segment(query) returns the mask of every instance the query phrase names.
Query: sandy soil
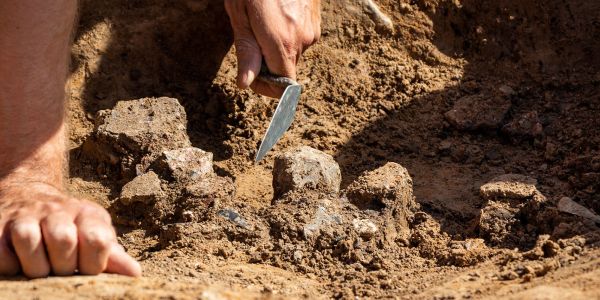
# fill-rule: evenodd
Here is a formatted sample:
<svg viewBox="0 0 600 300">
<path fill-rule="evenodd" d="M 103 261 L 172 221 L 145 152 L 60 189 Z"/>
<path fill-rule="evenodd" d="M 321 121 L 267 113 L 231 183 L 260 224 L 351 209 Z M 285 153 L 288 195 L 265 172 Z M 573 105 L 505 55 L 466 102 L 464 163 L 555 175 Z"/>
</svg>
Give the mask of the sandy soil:
<svg viewBox="0 0 600 300">
<path fill-rule="evenodd" d="M 362 0 L 323 1 L 323 41 L 306 52 L 298 76 L 305 89 L 294 125 L 266 159 L 256 166 L 251 162 L 276 102 L 235 88 L 235 61 L 232 38 L 222 1 L 197 0 L 165 1 L 84 0 L 72 54 L 73 62 L 69 93 L 71 142 L 70 187 L 74 194 L 97 201 L 111 210 L 125 248 L 143 263 L 145 278 L 131 279 L 111 275 L 33 280 L 9 279 L 0 282 L 0 299 L 93 299 L 350 298 L 453 299 L 494 298 L 527 299 L 591 299 L 600 297 L 600 235 L 594 222 L 558 211 L 557 202 L 565 196 L 596 212 L 600 212 L 600 119 L 600 3 L 585 0 L 513 1 L 375 0 L 392 21 L 391 27 L 376 16 Z M 119 201 L 122 186 L 131 179 L 119 166 L 111 166 L 86 150 L 85 144 L 93 138 L 97 113 L 122 101 L 164 96 L 178 99 L 187 113 L 187 133 L 193 146 L 213 153 L 218 181 L 212 187 L 211 205 L 180 201 L 177 191 L 158 204 L 122 207 Z M 341 168 L 343 190 L 339 196 L 312 191 L 299 191 L 274 200 L 272 177 L 274 156 L 305 144 L 333 156 Z M 391 162 L 404 166 L 412 179 L 410 193 L 383 199 L 375 208 L 360 208 L 352 198 L 363 185 L 378 185 L 371 172 Z M 298 233 L 325 202 L 344 220 L 368 217 L 382 229 L 367 239 L 343 224 L 333 225 L 311 239 Z M 479 187 L 501 174 L 524 174 L 535 181 L 535 194 L 503 200 L 482 195 Z M 250 226 L 235 224 L 214 212 L 222 207 L 237 211 Z M 181 209 L 202 212 L 200 216 L 189 219 Z M 512 225 L 498 230 L 494 224 L 512 219 Z M 496 214 L 500 209 L 510 215 L 506 219 Z M 184 188 L 169 184 L 169 192 Z"/>
</svg>

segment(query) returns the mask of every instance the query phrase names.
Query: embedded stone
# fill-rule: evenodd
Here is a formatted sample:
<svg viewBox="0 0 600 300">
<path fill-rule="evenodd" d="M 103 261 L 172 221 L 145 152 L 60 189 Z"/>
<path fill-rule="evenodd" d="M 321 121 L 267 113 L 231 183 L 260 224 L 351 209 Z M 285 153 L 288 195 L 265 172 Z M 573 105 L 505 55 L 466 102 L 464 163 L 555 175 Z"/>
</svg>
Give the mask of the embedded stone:
<svg viewBox="0 0 600 300">
<path fill-rule="evenodd" d="M 130 204 L 135 202 L 150 203 L 154 202 L 161 197 L 165 195 L 161 187 L 161 182 L 156 173 L 151 171 L 147 173 L 136 177 L 131 181 L 123 186 L 119 201 L 125 205 Z"/>
<path fill-rule="evenodd" d="M 290 191 L 303 190 L 314 190 L 329 193 L 336 194 L 340 191 L 341 177 L 341 172 L 339 166 L 332 156 L 320 151 L 306 146 L 302 146 L 291 151 L 278 156 L 275 159 L 273 173 L 273 185 L 275 192 L 275 197 L 278 198 Z"/>
</svg>

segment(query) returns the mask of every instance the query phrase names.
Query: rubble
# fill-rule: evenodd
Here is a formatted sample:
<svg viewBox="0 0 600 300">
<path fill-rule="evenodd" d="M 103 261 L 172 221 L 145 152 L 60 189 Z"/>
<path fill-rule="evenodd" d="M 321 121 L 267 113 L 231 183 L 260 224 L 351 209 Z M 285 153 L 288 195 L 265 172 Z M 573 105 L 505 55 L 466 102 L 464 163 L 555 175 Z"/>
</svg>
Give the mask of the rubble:
<svg viewBox="0 0 600 300">
<path fill-rule="evenodd" d="M 187 121 L 185 110 L 179 103 L 177 99 L 163 97 L 161 98 L 146 98 L 128 101 L 121 101 L 112 109 L 98 112 L 96 119 L 96 127 L 94 133 L 83 145 L 84 152 L 99 161 L 119 166 L 123 177 L 129 179 L 145 172 L 146 167 L 163 151 L 192 146 L 186 131 Z"/>
<path fill-rule="evenodd" d="M 183 183 L 195 181 L 203 177 L 213 174 L 213 154 L 194 147 L 187 147 L 174 150 L 168 150 L 163 152 L 153 165 L 154 169 L 168 179 L 174 179 L 175 181 Z"/>
</svg>

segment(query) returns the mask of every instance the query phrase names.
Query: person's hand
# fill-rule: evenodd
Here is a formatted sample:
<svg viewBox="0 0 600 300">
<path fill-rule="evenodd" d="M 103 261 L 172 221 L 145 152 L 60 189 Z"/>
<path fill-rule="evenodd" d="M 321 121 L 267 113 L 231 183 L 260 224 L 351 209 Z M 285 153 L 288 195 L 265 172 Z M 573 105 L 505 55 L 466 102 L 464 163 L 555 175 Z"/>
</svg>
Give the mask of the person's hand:
<svg viewBox="0 0 600 300">
<path fill-rule="evenodd" d="M 141 276 L 141 269 L 138 263 L 126 253 L 122 247 L 118 244 L 109 214 L 100 206 L 91 202 L 79 200 L 66 195 L 50 185 L 39 183 L 29 183 L 0 189 L 0 275 L 11 276 L 21 272 L 29 278 L 38 278 L 47 276 L 51 273 L 55 275 L 73 275 L 76 271 L 85 275 L 95 275 L 103 272 L 116 273 L 132 276 Z"/>
<path fill-rule="evenodd" d="M 234 41 L 238 62 L 238 68 L 237 85 L 243 89 L 250 87 L 256 92 L 271 97 L 278 97 L 282 94 L 284 89 L 256 79 L 260 71 L 263 58 L 270 72 L 275 75 L 296 79 L 296 65 L 304 51 L 318 40 L 320 36 L 320 0 L 225 0 L 225 6 L 230 18 L 234 33 Z"/>
</svg>

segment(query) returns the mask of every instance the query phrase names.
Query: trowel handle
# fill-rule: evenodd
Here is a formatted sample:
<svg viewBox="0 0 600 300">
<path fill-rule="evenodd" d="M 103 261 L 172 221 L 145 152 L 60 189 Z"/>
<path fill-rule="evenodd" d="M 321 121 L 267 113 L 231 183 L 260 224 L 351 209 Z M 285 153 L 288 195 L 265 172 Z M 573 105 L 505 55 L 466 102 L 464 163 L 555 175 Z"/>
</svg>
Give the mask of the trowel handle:
<svg viewBox="0 0 600 300">
<path fill-rule="evenodd" d="M 272 74 L 264 63 L 264 59 L 263 58 L 263 63 L 261 67 L 261 70 L 257 78 L 257 79 L 270 84 L 280 87 L 285 88 L 291 85 L 299 85 L 297 82 L 290 78 L 286 77 L 282 77 Z"/>
</svg>

